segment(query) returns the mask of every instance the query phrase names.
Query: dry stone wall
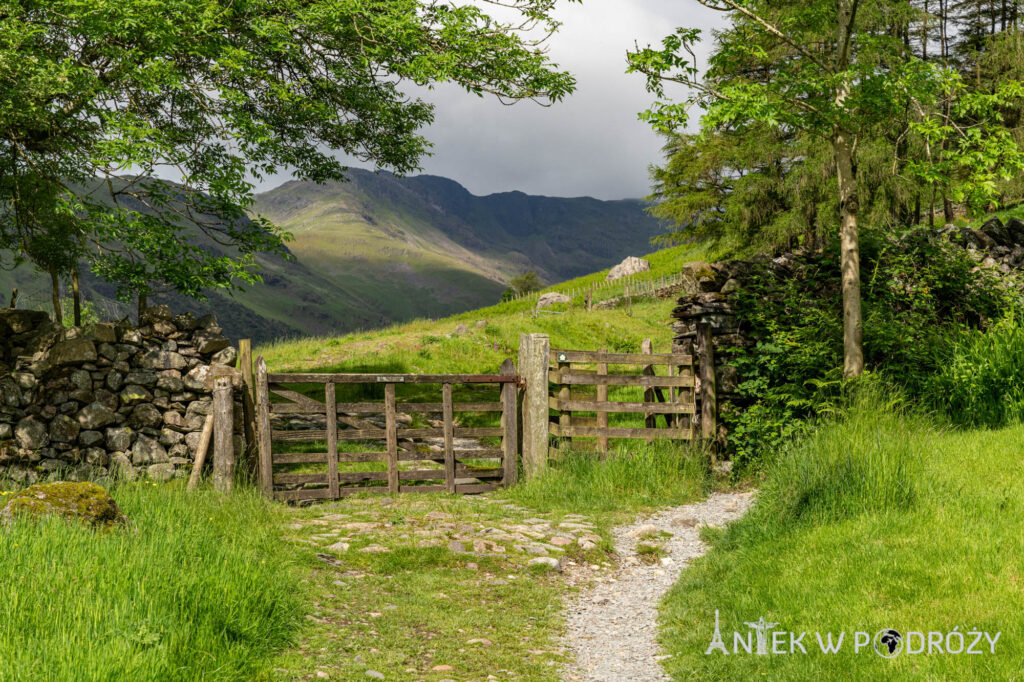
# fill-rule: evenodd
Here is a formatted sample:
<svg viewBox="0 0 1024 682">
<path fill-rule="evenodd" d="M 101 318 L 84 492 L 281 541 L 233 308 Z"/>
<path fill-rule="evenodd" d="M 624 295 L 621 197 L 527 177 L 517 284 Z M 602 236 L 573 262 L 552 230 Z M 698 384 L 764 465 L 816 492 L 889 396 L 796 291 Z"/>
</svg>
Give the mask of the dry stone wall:
<svg viewBox="0 0 1024 682">
<path fill-rule="evenodd" d="M 89 480 L 110 476 L 165 481 L 189 475 L 203 426 L 212 406 L 212 376 L 236 373 L 237 353 L 211 314 L 197 319 L 190 314 L 173 315 L 166 306 L 153 306 L 144 313 L 140 325 L 105 323 L 67 329 L 53 324 L 45 312 L 0 308 L 0 480 L 24 486 L 42 480 Z M 243 450 L 240 401 L 236 406 L 235 443 L 236 455 Z"/>
</svg>

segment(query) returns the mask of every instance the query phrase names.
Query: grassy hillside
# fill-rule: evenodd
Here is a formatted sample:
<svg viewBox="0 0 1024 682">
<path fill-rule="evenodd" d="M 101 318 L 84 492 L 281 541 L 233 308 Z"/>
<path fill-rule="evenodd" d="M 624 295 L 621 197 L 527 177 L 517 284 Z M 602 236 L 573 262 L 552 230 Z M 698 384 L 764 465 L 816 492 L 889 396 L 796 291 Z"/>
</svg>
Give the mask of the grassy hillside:
<svg viewBox="0 0 1024 682">
<path fill-rule="evenodd" d="M 577 293 L 572 304 L 556 306 L 545 312 L 535 312 L 535 297 L 495 305 L 437 320 L 420 319 L 379 330 L 326 337 L 315 337 L 260 345 L 254 352 L 264 355 L 270 368 L 279 371 L 369 371 L 461 373 L 494 371 L 506 357 L 516 357 L 520 333 L 548 333 L 553 347 L 582 348 L 602 348 L 623 352 L 639 352 L 642 338 L 651 337 L 656 352 L 668 352 L 672 338 L 670 313 L 675 304 L 675 299 L 638 299 L 630 305 L 589 312 L 583 309 L 583 293 Z M 722 255 L 702 245 L 685 245 L 662 250 L 646 256 L 652 267 L 643 277 L 651 280 L 678 273 L 685 263 L 696 260 L 714 260 Z M 607 269 L 550 287 L 545 291 L 578 292 L 605 280 Z M 620 295 L 623 289 L 619 286 L 599 290 L 599 300 Z M 467 327 L 465 333 L 456 333 L 460 325 Z"/>
</svg>

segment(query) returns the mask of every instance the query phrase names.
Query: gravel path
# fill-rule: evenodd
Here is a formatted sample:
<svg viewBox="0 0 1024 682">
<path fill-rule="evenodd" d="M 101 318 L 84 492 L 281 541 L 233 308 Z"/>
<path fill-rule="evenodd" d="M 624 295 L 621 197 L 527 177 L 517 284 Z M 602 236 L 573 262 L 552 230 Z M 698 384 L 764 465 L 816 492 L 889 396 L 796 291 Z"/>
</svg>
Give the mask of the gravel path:
<svg viewBox="0 0 1024 682">
<path fill-rule="evenodd" d="M 699 538 L 700 525 L 721 526 L 742 516 L 752 501 L 753 492 L 715 493 L 701 503 L 665 509 L 655 515 L 613 530 L 616 552 L 623 558 L 620 570 L 611 577 L 599 578 L 593 588 L 582 593 L 569 607 L 565 644 L 575 657 L 576 665 L 565 672 L 564 679 L 576 682 L 650 682 L 669 680 L 658 661 L 662 658 L 657 641 L 657 607 L 663 595 L 677 580 L 683 568 L 706 551 L 707 547 Z M 637 561 L 636 548 L 638 542 L 661 545 L 668 555 L 653 566 Z M 660 532 L 671 533 L 672 537 L 662 540 L 641 540 L 644 535 Z"/>
</svg>

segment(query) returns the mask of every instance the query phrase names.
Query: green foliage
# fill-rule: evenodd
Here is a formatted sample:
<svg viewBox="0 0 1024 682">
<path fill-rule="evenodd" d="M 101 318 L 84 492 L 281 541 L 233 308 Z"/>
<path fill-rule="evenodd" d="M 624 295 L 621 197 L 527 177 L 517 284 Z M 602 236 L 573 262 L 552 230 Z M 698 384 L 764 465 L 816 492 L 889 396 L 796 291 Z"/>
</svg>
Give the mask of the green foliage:
<svg viewBox="0 0 1024 682">
<path fill-rule="evenodd" d="M 81 323 L 84 325 L 101 321 L 100 316 L 95 304 L 89 300 L 81 300 Z M 74 302 L 72 298 L 65 297 L 61 299 L 61 308 L 63 315 L 62 323 L 64 327 L 69 327 L 74 326 Z"/>
<path fill-rule="evenodd" d="M 838 259 L 833 246 L 819 255 L 811 256 L 795 277 L 777 277 L 762 270 L 735 296 L 741 325 L 757 343 L 726 356 L 727 362 L 737 368 L 741 381 L 737 389 L 744 409 L 723 413 L 722 418 L 729 428 L 729 444 L 740 470 L 747 466 L 761 467 L 765 456 L 778 451 L 814 417 L 829 412 L 846 401 L 847 389 L 837 368 L 842 350 Z M 865 327 L 864 344 L 866 365 L 882 378 L 900 386 L 913 400 L 937 394 L 932 376 L 950 366 L 939 349 L 948 347 L 948 339 L 970 330 L 981 328 L 1017 305 L 1017 290 L 994 270 L 978 267 L 965 250 L 935 237 L 929 230 L 917 229 L 893 239 L 871 231 L 864 234 L 862 269 Z"/>
<path fill-rule="evenodd" d="M 254 679 L 267 671 L 269 657 L 291 640 L 300 623 L 299 578 L 279 537 L 280 510 L 253 493 L 242 491 L 227 497 L 202 491 L 187 494 L 181 485 L 122 484 L 111 491 L 129 521 L 129 528 L 98 532 L 80 524 L 59 519 L 15 520 L 0 536 L 2 591 L 0 650 L 8 676 L 25 680 L 198 679 L 221 680 Z"/>
<path fill-rule="evenodd" d="M 540 45 L 557 27 L 550 0 L 499 1 L 501 17 L 490 17 L 479 4 L 439 4 L 408 0 L 281 0 L 276 2 L 203 0 L 124 0 L 114 3 L 92 0 L 0 1 L 0 198 L 0 246 L 47 269 L 66 271 L 67 263 L 53 263 L 53 253 L 73 263 L 77 254 L 87 254 L 95 274 L 116 284 L 122 298 L 166 288 L 195 297 L 210 289 L 257 282 L 255 254 L 283 251 L 284 234 L 267 221 L 245 219 L 255 182 L 286 166 L 299 178 L 320 182 L 341 179 L 344 169 L 335 151 L 402 172 L 413 170 L 430 145 L 417 131 L 433 120 L 432 105 L 401 90 L 401 82 L 424 86 L 451 82 L 478 96 L 488 92 L 504 99 L 559 100 L 574 89 L 574 79 L 551 63 Z"/>
<path fill-rule="evenodd" d="M 543 287 L 543 283 L 535 271 L 529 271 L 515 277 L 510 280 L 510 286 L 516 293 L 521 295 L 541 290 Z"/>
<path fill-rule="evenodd" d="M 1024 420 L 1024 327 L 1018 312 L 1005 317 L 985 331 L 975 330 L 964 331 L 938 352 L 940 364 L 935 373 L 925 382 L 924 395 L 935 409 L 944 413 L 956 424 L 967 426 L 997 427 Z"/>
</svg>

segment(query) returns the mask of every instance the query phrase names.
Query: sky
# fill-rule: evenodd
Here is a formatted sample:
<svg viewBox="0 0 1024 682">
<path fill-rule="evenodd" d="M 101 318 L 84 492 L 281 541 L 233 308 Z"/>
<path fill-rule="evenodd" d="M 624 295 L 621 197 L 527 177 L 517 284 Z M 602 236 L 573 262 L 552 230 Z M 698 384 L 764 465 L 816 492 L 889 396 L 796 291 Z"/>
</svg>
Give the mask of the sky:
<svg viewBox="0 0 1024 682">
<path fill-rule="evenodd" d="M 650 106 L 654 97 L 645 91 L 643 75 L 625 75 L 625 54 L 637 44 L 656 44 L 679 26 L 708 28 L 722 24 L 722 14 L 702 7 L 694 0 L 583 0 L 582 4 L 561 2 L 556 14 L 564 26 L 548 41 L 550 58 L 577 77 L 577 92 L 548 108 L 526 101 L 507 107 L 491 97 L 479 98 L 447 85 L 421 95 L 435 106 L 435 122 L 422 132 L 433 145 L 432 155 L 421 160 L 423 172 L 452 178 L 477 195 L 516 190 L 548 196 L 590 196 L 602 199 L 640 198 L 650 193 L 649 166 L 660 161 L 662 140 L 636 114 Z M 269 178 L 258 189 L 269 189 L 288 178 Z"/>
</svg>

